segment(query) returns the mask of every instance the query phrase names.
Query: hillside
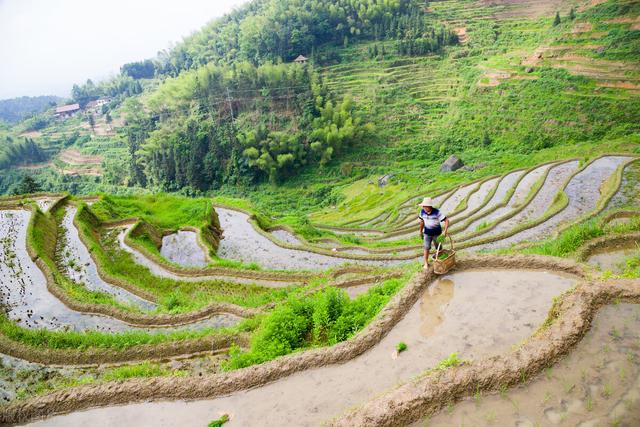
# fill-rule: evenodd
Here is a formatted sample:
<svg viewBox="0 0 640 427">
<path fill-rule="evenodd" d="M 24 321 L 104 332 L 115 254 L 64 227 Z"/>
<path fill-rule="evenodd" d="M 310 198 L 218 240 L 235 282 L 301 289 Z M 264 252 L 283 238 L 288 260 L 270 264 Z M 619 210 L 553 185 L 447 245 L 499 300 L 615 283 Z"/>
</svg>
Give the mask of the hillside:
<svg viewBox="0 0 640 427">
<path fill-rule="evenodd" d="M 28 97 L 23 97 L 0 100 L 0 121 L 3 121 L 9 124 L 14 124 L 19 122 L 30 116 L 35 115 L 49 109 L 62 101 L 62 98 L 55 96 L 46 96 Z"/>
<path fill-rule="evenodd" d="M 363 8 L 353 4 L 316 1 L 294 2 L 254 2 L 216 21 L 154 61 L 156 79 L 137 80 L 127 75 L 110 82 L 74 87 L 74 95 L 81 104 L 98 96 L 112 96 L 110 118 L 122 116 L 106 126 L 115 132 L 104 131 L 105 111 L 89 118 L 39 125 L 34 138 L 56 159 L 36 172 L 45 189 L 83 191 L 99 190 L 116 191 L 133 186 L 198 194 L 213 190 L 260 199 L 270 185 L 280 185 L 276 195 L 292 201 L 302 181 L 313 192 L 327 193 L 322 183 L 347 184 L 359 178 L 390 173 L 410 188 L 434 175 L 442 160 L 455 153 L 476 172 L 465 173 L 474 178 L 509 167 L 531 164 L 528 159 L 575 155 L 576 145 L 587 147 L 639 133 L 637 2 L 613 1 L 597 4 L 539 2 L 483 2 L 452 0 L 425 4 L 411 0 Z M 97 175 L 95 167 L 85 174 L 55 154 L 68 147 L 87 155 L 106 159 Z M 21 173 L 4 172 L 4 192 L 19 179 Z M 289 62 L 301 53 L 311 57 L 306 66 Z M 130 157 L 126 163 L 108 161 L 117 153 Z M 71 169 L 71 180 L 54 177 Z M 553 25 L 555 10 L 560 12 L 560 24 Z M 270 36 L 264 28 L 281 28 Z M 229 39 L 228 33 L 238 29 L 237 37 Z M 481 168 L 491 161 L 491 170 Z M 90 128 L 91 119 L 99 125 Z"/>
<path fill-rule="evenodd" d="M 74 85 L 69 116 L 43 113 L 0 130 L 0 192 L 14 194 L 0 199 L 0 424 L 77 426 L 284 426 L 638 425 L 640 361 L 640 1 L 479 0 L 414 1 L 410 0 L 256 0 L 208 25 L 159 57 L 123 65 L 120 75 L 105 81 Z M 429 215 L 418 206 L 426 196 L 445 217 L 446 231 L 428 247 L 417 217 Z M 453 154 L 465 164 L 448 172 L 440 167 Z"/>
</svg>

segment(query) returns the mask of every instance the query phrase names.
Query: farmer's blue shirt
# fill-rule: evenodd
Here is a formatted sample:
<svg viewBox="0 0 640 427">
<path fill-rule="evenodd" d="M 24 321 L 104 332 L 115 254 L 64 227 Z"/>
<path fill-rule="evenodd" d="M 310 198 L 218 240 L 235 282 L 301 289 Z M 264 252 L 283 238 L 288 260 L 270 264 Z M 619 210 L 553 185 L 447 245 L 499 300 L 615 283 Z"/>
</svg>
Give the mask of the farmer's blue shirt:
<svg viewBox="0 0 640 427">
<path fill-rule="evenodd" d="M 439 209 L 433 208 L 429 214 L 422 208 L 419 217 L 424 223 L 424 234 L 431 236 L 436 236 L 442 233 L 441 221 L 442 222 L 446 219 L 446 215 L 444 215 Z"/>
</svg>

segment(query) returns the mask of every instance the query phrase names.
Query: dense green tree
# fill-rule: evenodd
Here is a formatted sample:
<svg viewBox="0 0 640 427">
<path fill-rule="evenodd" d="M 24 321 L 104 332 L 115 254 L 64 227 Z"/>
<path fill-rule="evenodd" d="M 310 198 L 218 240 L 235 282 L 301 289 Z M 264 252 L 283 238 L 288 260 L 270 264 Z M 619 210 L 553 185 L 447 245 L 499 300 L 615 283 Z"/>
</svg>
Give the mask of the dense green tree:
<svg viewBox="0 0 640 427">
<path fill-rule="evenodd" d="M 553 25 L 554 27 L 559 25 L 561 23 L 561 19 L 559 13 L 560 12 L 556 12 L 556 14 L 554 18 Z"/>
<path fill-rule="evenodd" d="M 140 105 L 128 119 L 130 152 L 136 156 L 133 174 L 142 171 L 150 184 L 166 190 L 173 190 L 188 187 L 198 191 L 214 188 L 227 182 L 269 180 L 275 184 L 306 165 L 316 163 L 325 164 L 346 148 L 360 141 L 368 129 L 353 112 L 353 105 L 349 97 L 336 106 L 310 65 L 301 67 L 296 64 L 278 64 L 266 63 L 257 67 L 248 62 L 239 62 L 229 66 L 218 66 L 211 64 L 166 80 L 148 100 L 147 107 L 152 112 L 147 120 Z"/>
<path fill-rule="evenodd" d="M 25 175 L 19 185 L 16 186 L 13 190 L 13 195 L 26 194 L 31 194 L 36 193 L 42 191 L 41 187 L 34 179 L 34 178 L 29 175 Z"/>
<path fill-rule="evenodd" d="M 124 64 L 125 65 L 121 66 L 120 71 L 122 75 L 128 76 L 134 79 L 150 78 L 154 77 L 155 71 L 155 65 L 153 61 L 149 59 L 146 60 Z"/>
</svg>

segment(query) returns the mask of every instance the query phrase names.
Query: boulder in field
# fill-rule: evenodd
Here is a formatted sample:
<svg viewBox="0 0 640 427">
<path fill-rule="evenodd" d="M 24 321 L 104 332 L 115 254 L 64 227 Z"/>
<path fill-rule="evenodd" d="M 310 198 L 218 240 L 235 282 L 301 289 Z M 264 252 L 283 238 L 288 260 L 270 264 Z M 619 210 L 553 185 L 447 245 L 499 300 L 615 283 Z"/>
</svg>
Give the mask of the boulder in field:
<svg viewBox="0 0 640 427">
<path fill-rule="evenodd" d="M 464 164 L 460 158 L 459 158 L 455 155 L 451 155 L 441 166 L 440 171 L 443 172 L 449 172 L 454 171 L 464 166 Z"/>
<path fill-rule="evenodd" d="M 387 185 L 392 177 L 395 175 L 393 174 L 385 174 L 385 175 L 381 177 L 378 179 L 378 183 L 379 187 L 383 187 Z"/>
</svg>

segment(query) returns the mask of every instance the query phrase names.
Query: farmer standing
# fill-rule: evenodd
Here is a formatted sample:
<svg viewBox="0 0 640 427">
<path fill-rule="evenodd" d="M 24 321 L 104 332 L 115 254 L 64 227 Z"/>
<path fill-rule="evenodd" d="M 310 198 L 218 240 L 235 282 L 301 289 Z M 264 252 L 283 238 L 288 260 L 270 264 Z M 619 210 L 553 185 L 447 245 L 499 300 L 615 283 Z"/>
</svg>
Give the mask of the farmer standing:
<svg viewBox="0 0 640 427">
<path fill-rule="evenodd" d="M 443 233 L 441 223 L 444 222 L 444 235 L 447 236 L 449 224 L 449 219 L 440 210 L 433 207 L 433 200 L 427 196 L 419 205 L 421 209 L 419 216 L 420 222 L 420 234 L 424 242 L 424 268 L 428 268 L 429 251 L 430 251 L 432 243 Z"/>
</svg>

